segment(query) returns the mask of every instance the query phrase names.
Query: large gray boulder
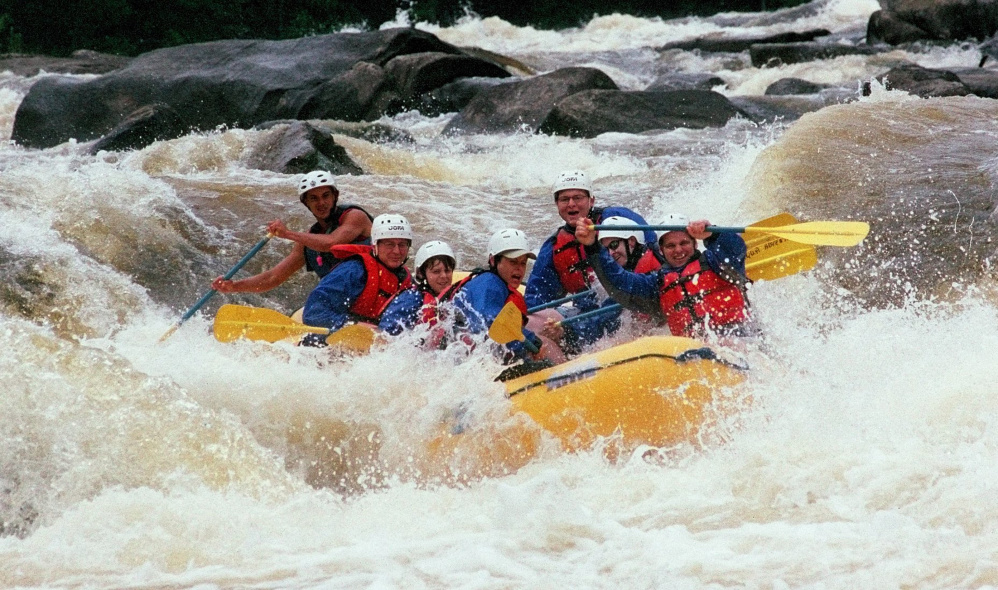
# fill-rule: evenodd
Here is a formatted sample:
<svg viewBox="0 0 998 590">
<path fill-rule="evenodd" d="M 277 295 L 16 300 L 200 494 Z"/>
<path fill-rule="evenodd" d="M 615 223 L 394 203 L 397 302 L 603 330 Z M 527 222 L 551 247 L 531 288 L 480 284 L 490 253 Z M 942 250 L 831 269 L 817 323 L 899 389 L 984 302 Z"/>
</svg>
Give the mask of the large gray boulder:
<svg viewBox="0 0 998 590">
<path fill-rule="evenodd" d="M 721 127 L 740 112 L 727 98 L 717 92 L 698 90 L 683 90 L 663 92 L 605 90 L 589 90 L 573 94 L 558 102 L 539 127 L 539 132 L 577 137 L 592 137 L 608 132 L 638 133 L 660 129 Z"/>
<path fill-rule="evenodd" d="M 429 34 L 408 27 L 364 33 L 341 33 L 277 41 L 251 40 L 228 40 L 159 49 L 137 57 L 123 68 L 93 80 L 59 77 L 46 78 L 34 84 L 16 112 L 11 139 L 27 147 L 51 147 L 72 138 L 86 142 L 106 134 L 142 107 L 153 104 L 167 105 L 180 116 L 186 130 L 209 130 L 220 126 L 249 127 L 267 120 L 318 116 L 358 120 L 375 117 L 394 108 L 401 108 L 408 93 L 423 92 L 465 76 L 509 75 L 493 63 L 464 55 L 461 50 Z M 432 53 L 432 58 L 395 61 L 399 57 Z M 448 64 L 457 67 L 448 73 Z"/>
<path fill-rule="evenodd" d="M 696 50 L 707 52 L 732 52 L 737 53 L 748 49 L 753 45 L 760 44 L 810 42 L 817 38 L 830 35 L 830 31 L 825 29 L 816 29 L 802 32 L 788 32 L 762 37 L 749 37 L 743 38 L 731 37 L 706 36 L 693 39 L 669 43 L 660 47 L 658 51 L 666 51 L 676 49 L 689 51 Z"/>
<path fill-rule="evenodd" d="M 365 173 L 350 157 L 344 148 L 336 143 L 330 132 L 305 122 L 293 121 L 285 124 L 276 123 L 251 149 L 245 163 L 250 168 L 289 174 L 297 174 L 309 172 L 313 170 L 326 170 L 337 176 L 347 174 L 359 175 Z"/>
<path fill-rule="evenodd" d="M 998 32 L 998 0 L 879 0 L 882 10 L 872 14 L 868 23 L 868 42 L 872 39 L 894 44 L 922 39 L 948 40 L 985 39 Z M 924 33 L 918 37 L 920 31 Z"/>
<path fill-rule="evenodd" d="M 19 54 L 0 54 L 0 72 L 9 71 L 16 75 L 28 77 L 37 75 L 41 72 L 64 74 L 102 74 L 119 69 L 127 65 L 132 58 L 82 49 L 73 52 L 70 57 L 55 57 L 39 55 Z"/>
<path fill-rule="evenodd" d="M 535 131 L 548 116 L 558 101 L 582 91 L 595 89 L 616 90 L 617 86 L 604 72 L 593 68 L 571 67 L 525 80 L 498 85 L 483 91 L 477 95 L 451 120 L 445 129 L 445 133 L 475 133 L 514 132 L 522 130 Z"/>
</svg>

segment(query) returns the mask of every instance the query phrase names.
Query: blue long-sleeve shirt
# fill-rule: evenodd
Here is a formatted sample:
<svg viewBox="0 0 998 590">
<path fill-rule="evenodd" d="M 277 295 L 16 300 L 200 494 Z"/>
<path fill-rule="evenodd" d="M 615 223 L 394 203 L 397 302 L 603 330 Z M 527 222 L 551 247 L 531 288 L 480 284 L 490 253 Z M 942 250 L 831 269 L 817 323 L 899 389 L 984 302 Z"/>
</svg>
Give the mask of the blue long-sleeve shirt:
<svg viewBox="0 0 998 590">
<path fill-rule="evenodd" d="M 466 329 L 470 332 L 476 334 L 487 332 L 491 325 L 505 305 L 510 294 L 510 290 L 504 280 L 493 272 L 483 272 L 470 280 L 458 291 L 453 300 L 453 305 L 466 320 Z M 516 358 L 525 358 L 527 351 L 522 341 L 512 341 L 505 346 Z M 524 328 L 523 333 L 525 337 L 539 347 L 541 342 L 534 333 Z"/>
<path fill-rule="evenodd" d="M 318 285 L 307 298 L 303 312 L 303 322 L 307 325 L 325 327 L 335 331 L 344 326 L 350 319 L 350 308 L 363 291 L 367 281 L 367 273 L 362 261 L 352 257 L 341 263 L 320 280 Z"/>
<path fill-rule="evenodd" d="M 423 291 L 417 286 L 405 290 L 398 294 L 387 306 L 379 322 L 379 328 L 391 335 L 397 335 L 406 330 L 410 330 L 419 323 L 424 303 Z"/>
<path fill-rule="evenodd" d="M 557 236 L 557 232 L 543 242 L 526 284 L 525 297 L 528 307 L 535 307 L 563 297 L 568 294 L 561 282 L 553 262 L 554 246 Z M 590 344 L 618 329 L 620 324 L 620 312 L 609 312 L 576 322 L 566 325 L 580 345 Z M 590 213 L 592 221 L 597 224 L 610 217 L 617 216 L 630 219 L 641 225 L 647 224 L 643 217 L 629 208 L 618 206 L 611 206 L 601 209 L 594 208 Z M 601 303 L 597 294 L 595 292 L 574 300 L 572 306 L 581 312 L 591 311 L 597 308 L 614 304 L 613 299 L 606 299 Z M 650 244 L 655 244 L 657 240 L 655 232 L 650 230 L 644 230 L 645 241 Z M 566 229 L 574 233 L 574 227 L 565 226 Z"/>
<path fill-rule="evenodd" d="M 662 275 L 672 272 L 680 272 L 685 267 L 674 267 L 666 263 L 656 271 L 644 274 L 637 274 L 626 270 L 614 261 L 607 250 L 596 243 L 586 248 L 588 258 L 601 282 L 614 299 L 628 309 L 661 316 L 659 301 L 659 289 Z M 731 233 L 714 233 L 703 242 L 705 247 L 701 254 L 702 260 L 715 272 L 724 276 L 722 265 L 731 268 L 744 278 L 745 272 L 746 244 L 739 234 Z"/>
<path fill-rule="evenodd" d="M 554 245 L 558 232 L 543 242 L 526 284 L 525 297 L 528 307 L 532 307 L 544 304 L 563 297 L 568 294 L 561 282 L 555 269 L 553 258 Z M 597 213 L 592 219 L 596 224 L 609 217 L 616 216 L 625 217 L 643 225 L 647 224 L 643 217 L 626 207 L 612 206 L 600 210 L 594 209 L 590 214 Z M 591 297 L 584 297 L 573 301 L 574 306 L 583 311 L 590 311 L 601 305 L 598 298 L 595 294 Z M 646 243 L 657 244 L 657 237 L 653 231 L 649 230 L 644 232 Z M 574 234 L 574 227 L 564 227 Z"/>
</svg>

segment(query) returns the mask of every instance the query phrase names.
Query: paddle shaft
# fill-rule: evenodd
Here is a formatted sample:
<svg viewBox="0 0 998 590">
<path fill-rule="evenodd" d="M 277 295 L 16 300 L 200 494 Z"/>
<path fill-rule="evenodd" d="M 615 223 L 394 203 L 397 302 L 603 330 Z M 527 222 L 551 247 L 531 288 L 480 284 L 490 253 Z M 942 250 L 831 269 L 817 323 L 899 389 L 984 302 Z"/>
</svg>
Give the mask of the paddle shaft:
<svg viewBox="0 0 998 590">
<path fill-rule="evenodd" d="M 605 225 L 602 224 L 593 226 L 593 229 L 600 230 L 641 230 L 664 231 L 686 231 L 688 226 L 676 225 L 635 225 L 631 226 L 615 225 Z M 760 231 L 765 232 L 765 228 L 737 227 L 731 227 L 708 225 L 704 230 L 713 233 L 743 233 L 746 231 Z"/>
<path fill-rule="evenodd" d="M 611 304 L 596 309 L 563 319 L 557 324 L 562 325 L 569 324 L 593 317 L 606 314 L 617 311 L 622 309 L 622 305 L 618 304 Z"/>
<path fill-rule="evenodd" d="M 185 322 L 189 319 L 209 300 L 217 293 L 217 290 L 211 289 L 202 296 L 192 307 L 188 309 L 174 325 L 160 338 L 160 341 L 165 340 Z M 226 281 L 230 279 L 270 241 L 271 235 L 269 234 L 262 239 L 233 266 L 223 277 Z"/>
<path fill-rule="evenodd" d="M 545 309 L 556 307 L 592 293 L 592 290 L 585 290 L 552 301 L 529 308 L 526 313 L 530 314 Z"/>
</svg>

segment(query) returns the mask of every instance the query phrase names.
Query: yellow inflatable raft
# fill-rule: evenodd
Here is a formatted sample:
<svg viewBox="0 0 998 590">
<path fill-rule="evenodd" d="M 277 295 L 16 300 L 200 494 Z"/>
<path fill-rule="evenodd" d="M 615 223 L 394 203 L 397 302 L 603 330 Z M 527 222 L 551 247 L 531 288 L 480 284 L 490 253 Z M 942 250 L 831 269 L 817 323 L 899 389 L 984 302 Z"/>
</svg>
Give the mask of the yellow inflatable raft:
<svg viewBox="0 0 998 590">
<path fill-rule="evenodd" d="M 562 364 L 507 381 L 505 386 L 513 414 L 504 426 L 468 423 L 467 417 L 459 414 L 450 420 L 429 447 L 432 460 L 469 474 L 490 475 L 513 471 L 535 456 L 542 436 L 541 428 L 559 441 L 563 449 L 570 452 L 592 448 L 598 440 L 609 438 L 617 452 L 629 452 L 641 446 L 668 447 L 685 442 L 697 443 L 702 430 L 718 415 L 730 413 L 739 402 L 735 387 L 744 380 L 747 369 L 717 358 L 713 351 L 696 340 L 669 336 L 646 337 L 599 352 L 581 356 Z"/>
</svg>

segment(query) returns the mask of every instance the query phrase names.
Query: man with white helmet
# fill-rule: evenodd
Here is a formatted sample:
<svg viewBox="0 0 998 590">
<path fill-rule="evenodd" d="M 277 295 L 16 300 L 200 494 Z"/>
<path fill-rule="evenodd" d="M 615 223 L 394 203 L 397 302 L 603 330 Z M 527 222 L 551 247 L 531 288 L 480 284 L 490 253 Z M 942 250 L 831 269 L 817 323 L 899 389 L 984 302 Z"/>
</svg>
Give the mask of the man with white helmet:
<svg viewBox="0 0 998 590">
<path fill-rule="evenodd" d="M 383 214 L 374 219 L 371 233 L 372 245 L 333 245 L 330 254 L 343 261 L 320 281 L 305 303 L 302 320 L 305 324 L 337 330 L 349 322 L 363 322 L 377 325 L 385 309 L 394 297 L 412 285 L 411 278 L 405 266 L 413 236 L 411 226 L 406 218 L 397 214 Z M 305 339 L 310 343 L 324 342 L 325 336 L 315 338 L 311 335 Z"/>
<path fill-rule="evenodd" d="M 576 224 L 584 219 L 593 224 L 603 223 L 608 217 L 623 217 L 642 225 L 647 224 L 642 217 L 628 208 L 616 206 L 596 207 L 590 179 L 584 171 L 572 170 L 560 173 L 552 188 L 554 202 L 564 223 L 541 247 L 526 286 L 525 299 L 529 307 L 539 306 L 571 294 L 588 290 L 594 285 L 595 279 L 582 245 L 575 239 Z M 618 314 L 603 314 L 586 323 L 574 325 L 566 334 L 554 326 L 567 312 L 592 311 L 601 305 L 598 295 L 594 294 L 574 300 L 572 308 L 561 308 L 557 311 L 545 310 L 549 326 L 542 331 L 553 339 L 563 339 L 573 347 L 590 343 L 615 330 L 618 325 Z M 654 232 L 648 231 L 641 242 L 655 243 Z"/>
<path fill-rule="evenodd" d="M 507 303 L 511 302 L 520 310 L 524 327 L 527 322 L 527 305 L 518 288 L 526 275 L 527 260 L 536 258 L 535 254 L 530 250 L 526 236 L 521 230 L 509 228 L 498 231 L 491 236 L 488 246 L 488 269 L 476 269 L 446 292 L 440 300 L 452 301 L 464 328 L 474 334 L 485 333 Z M 538 336 L 528 329 L 523 329 L 524 337 L 540 350 L 535 358 L 546 358 L 554 362 L 562 362 L 564 358 L 557 346 L 549 340 Z M 523 342 L 513 341 L 505 346 L 512 356 L 506 360 L 528 357 L 528 351 Z"/>
<path fill-rule="evenodd" d="M 674 214 L 669 216 L 665 224 L 685 226 L 685 231 L 667 231 L 661 235 L 659 244 L 665 261 L 659 269 L 647 274 L 630 272 L 614 262 L 609 252 L 597 243 L 597 233 L 585 223 L 579 223 L 576 232 L 577 239 L 586 246 L 587 254 L 598 278 L 613 298 L 629 309 L 649 314 L 666 322 L 674 336 L 700 337 L 709 332 L 727 335 L 744 335 L 750 333 L 748 307 L 745 290 L 749 282 L 745 274 L 746 244 L 737 233 L 714 233 L 707 231 L 708 220 L 689 221 L 685 216 Z M 704 248 L 702 252 L 696 248 L 697 240 L 703 240 Z"/>
<path fill-rule="evenodd" d="M 212 288 L 222 293 L 241 292 L 264 292 L 281 285 L 302 267 L 317 274 L 321 280 L 340 260 L 329 254 L 331 247 L 341 244 L 369 244 L 372 218 L 365 210 L 355 205 L 338 205 L 339 192 L 330 173 L 325 171 L 313 171 L 300 178 L 297 184 L 299 199 L 315 217 L 316 223 L 305 233 L 289 231 L 280 219 L 268 223 L 267 231 L 270 235 L 295 242 L 291 253 L 271 269 L 244 279 L 233 281 L 218 277 L 212 282 Z"/>
<path fill-rule="evenodd" d="M 442 241 L 431 241 L 422 245 L 417 252 L 414 261 L 415 269 L 413 286 L 402 292 L 389 303 L 380 320 L 379 327 L 389 334 L 396 335 L 421 323 L 431 327 L 438 322 L 437 310 L 438 297 L 452 286 L 453 273 L 457 263 L 456 255 L 448 244 Z"/>
</svg>

